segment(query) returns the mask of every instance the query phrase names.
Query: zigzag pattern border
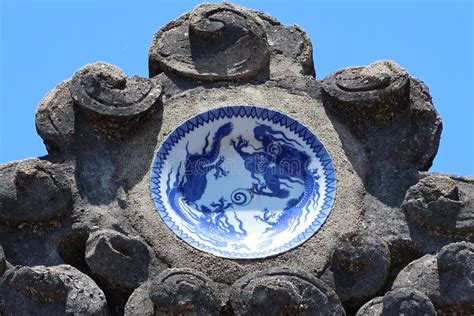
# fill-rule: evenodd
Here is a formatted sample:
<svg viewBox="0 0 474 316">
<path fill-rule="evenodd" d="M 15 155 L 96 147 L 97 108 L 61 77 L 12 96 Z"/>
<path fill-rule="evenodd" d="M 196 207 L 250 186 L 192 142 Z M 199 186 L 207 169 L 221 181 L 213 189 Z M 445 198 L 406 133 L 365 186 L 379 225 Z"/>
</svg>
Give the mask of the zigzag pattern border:
<svg viewBox="0 0 474 316">
<path fill-rule="evenodd" d="M 300 245 L 316 233 L 327 219 L 335 199 L 336 191 L 336 172 L 329 154 L 317 137 L 307 127 L 283 113 L 270 109 L 254 106 L 237 105 L 218 108 L 197 115 L 184 122 L 168 135 L 159 147 L 152 165 L 150 180 L 151 191 L 155 206 L 160 216 L 168 227 L 180 238 L 193 247 L 217 256 L 235 259 L 253 259 L 273 256 L 290 250 Z M 308 228 L 290 241 L 281 246 L 266 251 L 248 253 L 224 251 L 206 245 L 194 239 L 179 228 L 170 217 L 163 203 L 159 188 L 162 169 L 170 150 L 183 137 L 195 129 L 207 123 L 224 118 L 231 118 L 234 117 L 252 117 L 272 122 L 288 128 L 302 138 L 313 151 L 323 166 L 326 188 L 321 209 L 317 217 Z"/>
</svg>

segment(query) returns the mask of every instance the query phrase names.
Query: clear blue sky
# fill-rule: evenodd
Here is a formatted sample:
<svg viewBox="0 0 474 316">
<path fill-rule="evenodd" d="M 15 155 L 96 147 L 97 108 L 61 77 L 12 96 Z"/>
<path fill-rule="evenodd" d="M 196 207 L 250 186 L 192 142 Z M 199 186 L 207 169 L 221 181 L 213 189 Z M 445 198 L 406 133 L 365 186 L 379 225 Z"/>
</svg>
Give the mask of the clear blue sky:
<svg viewBox="0 0 474 316">
<path fill-rule="evenodd" d="M 425 81 L 430 88 L 435 105 L 445 123 L 440 148 L 432 170 L 463 175 L 474 175 L 473 21 L 473 5 L 471 1 L 450 0 L 440 1 L 280 1 L 276 0 L 246 1 L 233 1 L 249 8 L 265 11 L 286 24 L 300 24 L 309 34 L 313 43 L 317 78 L 321 79 L 335 70 L 352 65 L 364 65 L 379 59 L 393 59 L 415 76 Z M 106 61 L 116 65 L 130 75 L 147 76 L 147 53 L 153 34 L 164 24 L 196 6 L 200 1 L 144 1 L 83 0 L 79 1 L 1 0 L 0 128 L 0 163 L 47 154 L 41 141 L 35 130 L 35 109 L 45 94 L 85 64 L 100 61 Z"/>
</svg>

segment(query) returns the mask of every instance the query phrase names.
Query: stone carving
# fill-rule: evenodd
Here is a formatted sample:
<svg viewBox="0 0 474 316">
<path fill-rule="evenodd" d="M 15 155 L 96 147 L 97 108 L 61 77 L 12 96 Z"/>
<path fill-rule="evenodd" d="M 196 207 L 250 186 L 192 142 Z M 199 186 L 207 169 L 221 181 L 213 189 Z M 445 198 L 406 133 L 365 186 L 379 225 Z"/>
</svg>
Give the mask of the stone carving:
<svg viewBox="0 0 474 316">
<path fill-rule="evenodd" d="M 383 301 L 384 297 L 376 297 L 371 300 L 362 306 L 357 312 L 356 316 L 375 316 L 382 315 L 383 303 Z"/>
<path fill-rule="evenodd" d="M 426 295 L 416 290 L 411 289 L 401 288 L 389 292 L 384 296 L 383 301 L 383 307 L 381 315 L 428 315 L 437 315 L 434 307 L 432 303 Z"/>
<path fill-rule="evenodd" d="M 315 72 L 313 60 L 313 51 L 311 42 L 304 30 L 296 25 L 287 26 L 282 24 L 275 19 L 261 12 L 256 13 L 261 19 L 265 28 L 270 51 L 270 78 L 283 80 L 289 77 L 297 78 L 301 75 L 315 77 Z"/>
<path fill-rule="evenodd" d="M 474 193 L 473 186 L 461 181 L 457 181 L 449 177 L 441 175 L 428 175 L 408 190 L 404 201 L 402 207 L 409 219 L 435 233 L 454 235 L 459 235 L 472 238 L 474 234 L 474 206 L 471 201 L 474 200 Z"/>
<path fill-rule="evenodd" d="M 155 84 L 152 80 L 135 76 L 130 77 L 126 77 L 121 70 L 112 65 L 104 63 L 98 63 L 86 66 L 77 72 L 71 80 L 70 88 L 71 94 L 75 104 L 81 109 L 95 117 L 108 119 L 114 122 L 119 123 L 118 128 L 122 127 L 124 122 L 130 123 L 136 121 L 153 107 L 157 105 L 158 99 L 161 93 L 161 88 Z"/>
<path fill-rule="evenodd" d="M 214 282 L 202 273 L 188 269 L 170 269 L 163 272 L 152 281 L 150 287 L 150 297 L 155 306 L 155 310 L 159 313 L 167 314 L 171 313 L 178 314 L 185 313 L 203 315 L 217 315 L 219 310 L 219 304 L 217 294 L 217 287 Z"/>
<path fill-rule="evenodd" d="M 332 101 L 331 106 L 342 115 L 349 118 L 354 119 L 369 120 L 367 119 L 384 120 L 389 119 L 393 117 L 403 110 L 408 105 L 409 93 L 409 76 L 407 72 L 394 62 L 390 61 L 378 61 L 367 66 L 347 68 L 333 73 L 326 77 L 323 82 L 324 91 L 328 94 Z"/>
<path fill-rule="evenodd" d="M 364 234 L 348 234 L 341 237 L 336 246 L 330 262 L 329 267 L 322 279 L 334 287 L 335 290 L 346 310 L 357 310 L 369 298 L 373 297 L 382 291 L 389 275 L 390 263 L 390 252 L 388 246 L 381 238 Z"/>
<path fill-rule="evenodd" d="M 174 268 L 165 270 L 157 276 L 134 291 L 127 303 L 125 310 L 125 315 L 218 315 L 220 308 L 217 285 L 205 275 L 195 270 L 184 268 Z"/>
<path fill-rule="evenodd" d="M 150 249 L 141 239 L 134 237 L 130 237 L 112 230 L 98 230 L 90 234 L 86 243 L 85 256 L 85 260 L 92 274 L 97 278 L 104 287 L 107 292 L 112 292 L 119 296 L 118 293 L 122 293 L 122 304 L 124 304 L 132 291 L 154 274 L 157 274 L 159 268 L 163 265 L 154 258 Z"/>
<path fill-rule="evenodd" d="M 3 248 L 0 244 L 0 277 L 1 277 L 7 268 L 7 264 L 5 256 L 3 249 Z"/>
<path fill-rule="evenodd" d="M 472 272 L 474 269 L 474 244 L 463 242 L 453 243 L 443 247 L 436 255 L 426 255 L 419 259 L 414 261 L 401 271 L 393 283 L 392 289 L 407 287 L 417 290 L 426 294 L 430 299 L 441 311 L 449 313 L 460 312 L 472 312 L 474 305 L 474 282 Z"/>
<path fill-rule="evenodd" d="M 387 292 L 384 297 L 376 297 L 362 306 L 359 310 L 356 315 L 361 316 L 402 315 L 437 315 L 436 311 L 433 304 L 425 294 L 416 290 L 408 288 L 400 288 Z"/>
<path fill-rule="evenodd" d="M 236 281 L 232 287 L 231 298 L 231 304 L 236 315 L 322 315 L 346 315 L 336 294 L 324 282 L 301 271 L 289 269 L 276 268 L 260 272 L 250 274 Z"/>
<path fill-rule="evenodd" d="M 69 91 L 70 81 L 68 80 L 61 83 L 44 97 L 37 109 L 36 116 L 36 128 L 38 133 L 43 140 L 46 147 L 49 153 L 64 152 L 70 145 L 74 138 L 75 116 L 73 104 L 73 100 Z"/>
<path fill-rule="evenodd" d="M 0 165 L 0 315 L 38 313 L 52 315 L 68 313 L 145 315 L 176 313 L 224 315 L 270 313 L 344 314 L 375 315 L 397 313 L 449 313 L 474 314 L 472 279 L 474 178 L 427 172 L 437 152 L 442 128 L 441 119 L 434 106 L 427 86 L 393 61 L 378 61 L 369 65 L 337 70 L 322 80 L 316 79 L 310 39 L 301 28 L 282 24 L 268 15 L 228 3 L 202 4 L 159 30 L 152 40 L 148 63 L 150 78 L 127 76 L 115 66 L 102 62 L 85 66 L 55 88 L 41 101 L 36 114 L 36 127 L 48 150 L 45 157 Z M 181 123 L 200 113 L 233 105 L 254 105 L 279 111 L 303 124 L 319 138 L 331 157 L 338 179 L 334 205 L 328 218 L 316 234 L 290 251 L 258 260 L 232 260 L 200 252 L 175 236 L 157 214 L 150 192 L 150 169 L 154 155 L 165 138 Z M 271 213 L 260 217 L 271 223 Z M 222 163 L 222 171 L 229 172 Z"/>
<path fill-rule="evenodd" d="M 136 315 L 151 316 L 155 315 L 153 302 L 151 300 L 149 295 L 149 291 L 150 283 L 145 281 L 141 286 L 134 290 L 134 291 L 130 296 L 125 306 L 124 311 L 124 315 L 129 316 Z"/>
<path fill-rule="evenodd" d="M 227 3 L 221 4 L 204 4 L 199 6 L 189 14 L 183 16 L 179 19 L 169 24 L 156 34 L 153 40 L 149 56 L 150 76 L 154 76 L 163 71 L 176 73 L 187 78 L 209 81 L 224 80 L 249 79 L 268 69 L 269 57 L 269 51 L 263 26 L 259 18 L 252 12 Z"/>
<path fill-rule="evenodd" d="M 108 315 L 108 311 L 105 296 L 101 289 L 97 286 L 91 278 L 72 267 L 68 265 L 61 265 L 48 267 L 43 266 L 25 267 L 17 267 L 7 270 L 2 278 L 0 278 L 0 313 L 7 316 L 20 314 L 27 315 L 69 315 L 76 314 L 99 315 Z"/>
<path fill-rule="evenodd" d="M 31 159 L 3 166 L 0 169 L 2 184 L 0 192 L 0 218 L 5 224 L 16 225 L 32 225 L 37 224 L 50 225 L 64 217 L 66 212 L 70 211 L 72 204 L 71 190 L 67 179 L 63 173 L 60 166 L 52 164 L 46 161 L 35 159 Z"/>
</svg>

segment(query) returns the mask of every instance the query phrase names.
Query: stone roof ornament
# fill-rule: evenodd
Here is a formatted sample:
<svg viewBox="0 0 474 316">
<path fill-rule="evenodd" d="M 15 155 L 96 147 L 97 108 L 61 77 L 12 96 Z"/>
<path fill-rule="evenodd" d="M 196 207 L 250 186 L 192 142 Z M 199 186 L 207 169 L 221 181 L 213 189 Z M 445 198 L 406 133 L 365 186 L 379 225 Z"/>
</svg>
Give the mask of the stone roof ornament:
<svg viewBox="0 0 474 316">
<path fill-rule="evenodd" d="M 253 12 L 228 3 L 220 3 L 216 4 L 204 4 L 199 6 L 192 11 L 166 26 L 155 35 L 150 50 L 149 56 L 150 76 L 154 76 L 164 71 L 178 74 L 183 77 L 205 81 L 231 80 L 250 79 L 268 70 L 270 53 L 265 30 L 259 17 Z"/>
<path fill-rule="evenodd" d="M 152 39 L 148 58 L 149 78 L 128 75 L 115 66 L 102 62 L 86 65 L 43 97 L 36 112 L 36 128 L 47 149 L 47 156 L 0 164 L 0 315 L 32 314 L 154 315 L 162 313 L 223 315 L 286 314 L 384 315 L 403 313 L 473 314 L 474 178 L 429 172 L 441 138 L 442 121 L 434 106 L 427 86 L 393 61 L 376 61 L 369 65 L 337 70 L 325 78 L 316 79 L 311 41 L 301 27 L 284 25 L 269 15 L 228 3 L 202 4 L 161 28 Z"/>
</svg>

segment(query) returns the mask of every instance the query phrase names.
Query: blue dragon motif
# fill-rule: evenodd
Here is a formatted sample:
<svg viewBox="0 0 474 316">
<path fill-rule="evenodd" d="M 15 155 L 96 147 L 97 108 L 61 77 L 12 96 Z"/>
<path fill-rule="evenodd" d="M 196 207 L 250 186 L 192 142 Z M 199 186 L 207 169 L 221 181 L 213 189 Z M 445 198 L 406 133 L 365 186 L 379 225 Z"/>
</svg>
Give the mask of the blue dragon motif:
<svg viewBox="0 0 474 316">
<path fill-rule="evenodd" d="M 295 140 L 287 138 L 283 132 L 274 130 L 269 125 L 259 124 L 254 128 L 254 135 L 256 140 L 260 141 L 262 146 L 257 148 L 252 145 L 239 134 L 236 140 L 232 139 L 230 143 L 244 161 L 245 168 L 250 172 L 251 176 L 255 181 L 252 188 L 246 189 L 252 195 L 263 195 L 283 199 L 289 197 L 292 186 L 288 182 L 292 184 L 296 183 L 304 186 L 304 191 L 299 198 L 289 200 L 284 210 L 277 215 L 266 209 L 262 210 L 262 215 L 256 215 L 255 219 L 263 222 L 269 225 L 265 232 L 275 235 L 283 231 L 296 228 L 299 224 L 305 210 L 305 219 L 309 212 L 311 205 L 319 198 L 319 194 L 313 197 L 313 192 L 318 192 L 320 188 L 316 188 L 317 170 L 309 170 L 310 156 L 301 149 L 302 145 Z M 245 151 L 249 148 L 254 151 Z"/>
<path fill-rule="evenodd" d="M 232 123 L 225 123 L 216 130 L 210 145 L 209 139 L 210 133 L 205 136 L 205 145 L 200 153 L 191 154 L 188 149 L 189 143 L 186 146 L 186 158 L 184 161 L 184 174 L 180 175 L 183 166 L 183 162 L 180 163 L 176 171 L 174 182 L 170 185 L 173 169 L 169 172 L 168 176 L 166 193 L 172 208 L 176 210 L 177 214 L 188 224 L 188 228 L 199 236 L 202 240 L 210 242 L 219 247 L 225 247 L 229 241 L 236 241 L 245 238 L 247 234 L 242 222 L 233 211 L 234 219 L 239 223 L 237 228 L 231 224 L 226 210 L 233 207 L 233 203 L 229 203 L 222 197 L 215 202 L 210 203 L 209 206 L 197 203 L 204 193 L 207 186 L 207 174 L 215 169 L 214 176 L 216 179 L 229 174 L 221 167 L 224 160 L 224 156 L 219 156 L 222 139 L 230 134 L 233 129 Z M 201 213 L 194 213 L 193 208 L 198 210 Z"/>
<path fill-rule="evenodd" d="M 221 165 L 224 161 L 224 157 L 219 156 L 221 145 L 221 140 L 232 132 L 233 128 L 233 124 L 229 122 L 222 125 L 215 133 L 213 137 L 213 141 L 210 149 L 208 151 L 210 131 L 206 136 L 205 141 L 205 145 L 200 153 L 191 154 L 188 149 L 189 141 L 186 147 L 185 173 L 183 178 L 179 185 L 182 189 L 183 194 L 187 201 L 192 203 L 198 201 L 204 193 L 207 185 L 207 175 L 211 170 L 215 170 L 214 177 L 217 179 L 222 176 L 227 176 L 228 172 L 222 169 Z"/>
</svg>

